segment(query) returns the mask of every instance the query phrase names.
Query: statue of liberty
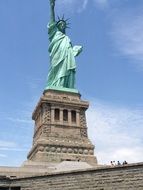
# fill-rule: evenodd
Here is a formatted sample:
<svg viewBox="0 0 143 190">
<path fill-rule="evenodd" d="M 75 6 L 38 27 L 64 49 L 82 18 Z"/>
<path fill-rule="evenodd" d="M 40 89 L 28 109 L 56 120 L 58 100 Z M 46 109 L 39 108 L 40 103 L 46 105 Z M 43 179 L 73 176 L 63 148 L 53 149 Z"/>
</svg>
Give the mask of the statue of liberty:
<svg viewBox="0 0 143 190">
<path fill-rule="evenodd" d="M 75 89 L 75 80 L 76 66 L 75 57 L 79 55 L 80 54 L 82 50 L 82 46 L 75 46 L 73 47 L 71 42 L 69 38 L 66 34 L 66 28 L 68 28 L 68 25 L 67 20 L 64 19 L 64 16 L 63 18 L 58 20 L 57 22 L 55 19 L 55 0 L 50 0 L 50 22 L 48 26 L 48 30 L 50 45 L 49 43 L 50 63 L 50 68 L 48 76 L 48 79 L 45 90 L 50 89 L 66 89 L 68 88 L 70 92 L 70 89 Z"/>
</svg>

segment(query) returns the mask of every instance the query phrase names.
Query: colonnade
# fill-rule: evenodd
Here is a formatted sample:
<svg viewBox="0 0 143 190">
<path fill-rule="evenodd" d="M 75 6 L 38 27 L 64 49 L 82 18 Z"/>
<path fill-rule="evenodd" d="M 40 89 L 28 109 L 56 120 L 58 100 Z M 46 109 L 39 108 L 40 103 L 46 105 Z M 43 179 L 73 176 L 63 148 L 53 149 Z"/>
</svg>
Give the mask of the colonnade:
<svg viewBox="0 0 143 190">
<path fill-rule="evenodd" d="M 53 123 L 57 123 L 70 125 L 74 125 L 78 126 L 80 125 L 79 120 L 80 122 L 80 115 L 79 110 L 73 110 L 69 109 L 59 108 L 52 107 L 51 110 L 51 122 Z"/>
</svg>

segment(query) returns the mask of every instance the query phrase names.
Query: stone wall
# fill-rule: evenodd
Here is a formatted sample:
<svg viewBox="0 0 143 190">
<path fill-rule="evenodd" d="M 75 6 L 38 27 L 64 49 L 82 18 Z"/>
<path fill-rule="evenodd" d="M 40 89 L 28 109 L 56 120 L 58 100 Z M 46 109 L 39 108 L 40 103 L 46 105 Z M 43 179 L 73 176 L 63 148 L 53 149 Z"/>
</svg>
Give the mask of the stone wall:
<svg viewBox="0 0 143 190">
<path fill-rule="evenodd" d="M 3 189 L 1 187 L 9 187 L 11 183 L 11 180 L 5 176 L 1 176 L 1 175 L 0 173 L 0 190 Z"/>
<path fill-rule="evenodd" d="M 139 163 L 137 164 L 132 164 L 124 166 L 107 167 L 103 167 L 79 171 L 69 172 L 64 172 L 52 174 L 48 174 L 43 176 L 39 176 L 15 179 L 11 179 L 11 186 L 21 186 L 21 190 L 75 190 L 127 190 L 143 190 L 143 163 Z M 0 180 L 0 187 L 3 185 L 4 181 Z"/>
</svg>

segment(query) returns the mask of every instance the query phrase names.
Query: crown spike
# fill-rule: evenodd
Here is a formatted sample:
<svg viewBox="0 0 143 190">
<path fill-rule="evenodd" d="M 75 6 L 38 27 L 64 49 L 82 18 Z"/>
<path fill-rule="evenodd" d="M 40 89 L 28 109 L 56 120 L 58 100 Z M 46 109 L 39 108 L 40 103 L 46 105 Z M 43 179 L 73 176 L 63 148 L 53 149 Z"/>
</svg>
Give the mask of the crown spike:
<svg viewBox="0 0 143 190">
<path fill-rule="evenodd" d="M 63 21 L 65 17 L 63 13 L 63 15 L 62 19 Z"/>
<path fill-rule="evenodd" d="M 69 18 L 65 20 L 66 22 L 71 18 Z"/>
</svg>

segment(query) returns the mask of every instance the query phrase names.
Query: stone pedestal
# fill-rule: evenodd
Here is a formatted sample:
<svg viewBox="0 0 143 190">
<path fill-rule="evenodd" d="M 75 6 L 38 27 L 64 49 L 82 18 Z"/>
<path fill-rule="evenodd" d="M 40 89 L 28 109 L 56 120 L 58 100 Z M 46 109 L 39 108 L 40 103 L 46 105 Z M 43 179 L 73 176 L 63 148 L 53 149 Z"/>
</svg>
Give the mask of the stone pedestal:
<svg viewBox="0 0 143 190">
<path fill-rule="evenodd" d="M 28 160 L 36 162 L 56 163 L 60 163 L 63 161 L 79 161 L 86 162 L 91 165 L 97 165 L 97 161 L 94 155 L 94 147 L 88 138 L 87 132 L 87 128 L 85 112 L 90 104 L 86 101 L 81 101 L 80 94 L 76 93 L 65 92 L 52 90 L 45 91 L 33 113 L 32 119 L 35 121 L 35 126 L 33 140 L 33 145 L 31 150 L 28 155 Z"/>
</svg>

